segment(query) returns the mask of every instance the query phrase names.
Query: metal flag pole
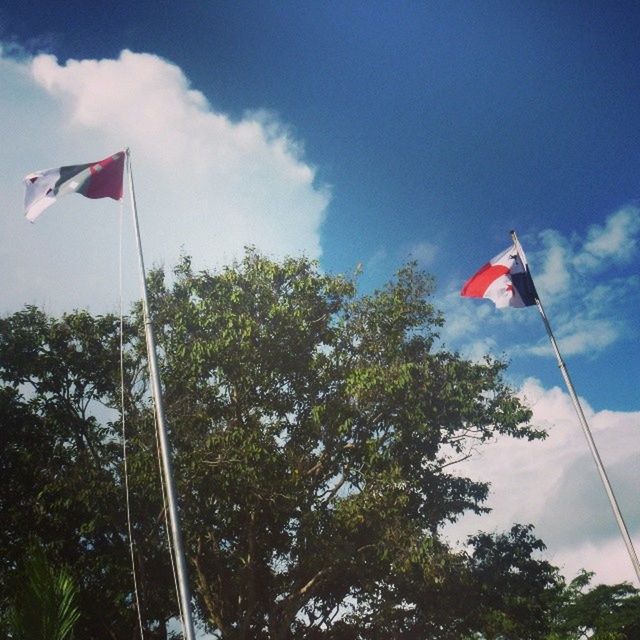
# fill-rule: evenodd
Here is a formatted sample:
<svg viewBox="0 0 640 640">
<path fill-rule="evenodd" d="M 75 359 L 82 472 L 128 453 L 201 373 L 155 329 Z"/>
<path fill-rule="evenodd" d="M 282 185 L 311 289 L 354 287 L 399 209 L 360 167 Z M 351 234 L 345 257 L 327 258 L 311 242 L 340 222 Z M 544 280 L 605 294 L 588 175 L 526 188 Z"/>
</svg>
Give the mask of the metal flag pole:
<svg viewBox="0 0 640 640">
<path fill-rule="evenodd" d="M 182 624 L 186 640 L 195 640 L 195 635 L 193 621 L 191 613 L 191 599 L 188 581 L 188 575 L 179 523 L 175 486 L 173 478 L 172 467 L 161 389 L 157 366 L 157 359 L 153 326 L 150 320 L 146 279 L 135 195 L 131 165 L 130 150 L 126 149 L 129 189 L 140 270 L 144 323 L 153 398 L 156 409 L 161 460 L 167 495 L 167 500 L 172 541 L 175 553 L 177 578 L 182 617 Z"/>
<path fill-rule="evenodd" d="M 635 571 L 636 577 L 640 585 L 640 563 L 626 525 L 604 467 L 587 421 L 555 338 L 543 306 L 536 291 L 535 302 L 542 319 L 559 367 L 590 450 L 607 495 L 619 529 Z M 522 264 L 528 269 L 527 262 L 515 231 L 511 231 L 511 236 Z"/>
</svg>

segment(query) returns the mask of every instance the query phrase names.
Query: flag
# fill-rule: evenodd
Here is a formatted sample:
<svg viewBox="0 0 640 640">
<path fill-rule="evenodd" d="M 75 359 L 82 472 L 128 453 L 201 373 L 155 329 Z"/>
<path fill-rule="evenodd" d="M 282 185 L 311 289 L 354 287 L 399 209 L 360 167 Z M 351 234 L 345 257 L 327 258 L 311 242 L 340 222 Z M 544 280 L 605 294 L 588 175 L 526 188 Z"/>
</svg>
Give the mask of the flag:
<svg viewBox="0 0 640 640">
<path fill-rule="evenodd" d="M 518 251 L 515 244 L 496 256 L 467 281 L 461 291 L 461 296 L 466 297 L 488 298 L 494 302 L 497 308 L 510 307 L 524 307 L 536 304 L 537 294 L 522 248 Z"/>
<path fill-rule="evenodd" d="M 59 197 L 69 193 L 78 193 L 92 199 L 108 197 L 118 200 L 122 198 L 125 151 L 121 151 L 111 156 L 98 162 L 49 169 L 35 172 L 28 175 L 24 178 L 25 188 L 25 217 L 32 222 L 48 207 L 52 205 Z"/>
</svg>

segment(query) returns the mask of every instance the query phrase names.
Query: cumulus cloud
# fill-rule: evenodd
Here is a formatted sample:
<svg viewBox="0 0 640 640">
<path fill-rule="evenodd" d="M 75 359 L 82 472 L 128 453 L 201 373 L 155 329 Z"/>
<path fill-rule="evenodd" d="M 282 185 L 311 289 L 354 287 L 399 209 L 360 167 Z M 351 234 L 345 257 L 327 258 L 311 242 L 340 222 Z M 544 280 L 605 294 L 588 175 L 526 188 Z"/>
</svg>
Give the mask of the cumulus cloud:
<svg viewBox="0 0 640 640">
<path fill-rule="evenodd" d="M 574 539 L 570 532 L 572 528 L 589 531 L 590 540 L 595 542 L 616 536 L 618 531 L 602 484 L 598 476 L 591 456 L 586 453 L 568 462 L 565 471 L 553 489 L 540 520 L 540 527 L 546 531 L 547 535 L 567 543 Z M 637 452 L 614 460 L 608 465 L 607 474 L 612 484 L 625 491 L 625 517 L 636 525 L 640 522 L 640 508 L 635 500 L 631 499 L 630 488 L 636 486 L 638 477 Z M 571 504 L 572 522 L 565 521 L 563 517 L 567 504 Z M 627 452 L 623 442 L 622 452 Z M 611 446 L 607 445 L 607 451 L 610 452 Z"/>
<path fill-rule="evenodd" d="M 533 409 L 533 424 L 546 429 L 549 435 L 546 440 L 532 443 L 503 438 L 484 446 L 478 454 L 458 466 L 459 473 L 480 480 L 491 481 L 490 514 L 481 516 L 467 516 L 449 530 L 451 539 L 462 540 L 465 535 L 479 530 L 505 530 L 515 522 L 534 523 L 537 533 L 548 546 L 547 556 L 571 577 L 581 568 L 597 571 L 599 580 L 615 581 L 632 580 L 634 573 L 568 394 L 556 386 L 546 390 L 538 380 L 528 379 L 522 385 L 520 395 Z M 595 411 L 581 398 L 582 406 L 628 527 L 636 545 L 640 545 L 640 508 L 637 503 L 636 488 L 640 479 L 640 469 L 637 462 L 640 451 L 640 412 Z M 612 551 L 607 564 L 596 559 Z"/>
<path fill-rule="evenodd" d="M 238 257 L 245 245 L 252 244 L 271 255 L 299 254 L 320 257 L 320 229 L 331 196 L 328 187 L 317 183 L 315 169 L 303 157 L 303 146 L 274 115 L 255 109 L 236 121 L 212 108 L 203 94 L 193 88 L 179 67 L 155 55 L 124 50 L 117 59 L 60 61 L 47 53 L 29 57 L 0 56 L 0 131 L 11 144 L 0 160 L 3 237 L 16 239 L 0 252 L 4 272 L 17 274 L 0 298 L 0 306 L 7 311 L 28 302 L 42 303 L 57 310 L 80 305 L 97 309 L 114 308 L 118 244 L 117 204 L 103 201 L 89 202 L 74 195 L 61 200 L 30 228 L 21 218 L 20 179 L 31 170 L 97 160 L 128 145 L 131 149 L 146 262 L 173 265 L 183 251 L 194 256 L 196 267 L 214 266 Z M 136 297 L 137 276 L 132 276 L 133 285 L 126 297 Z"/>
</svg>

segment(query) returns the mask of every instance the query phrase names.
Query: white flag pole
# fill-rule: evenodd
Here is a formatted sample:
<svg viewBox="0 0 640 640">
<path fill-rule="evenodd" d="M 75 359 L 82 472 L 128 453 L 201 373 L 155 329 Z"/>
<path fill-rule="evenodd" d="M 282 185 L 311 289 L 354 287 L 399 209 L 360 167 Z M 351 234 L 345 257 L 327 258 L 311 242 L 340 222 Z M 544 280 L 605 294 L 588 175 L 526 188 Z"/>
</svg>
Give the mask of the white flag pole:
<svg viewBox="0 0 640 640">
<path fill-rule="evenodd" d="M 582 408 L 550 325 L 539 296 L 536 291 L 535 299 L 536 305 L 541 316 L 559 367 L 581 426 L 607 495 L 619 529 L 633 566 L 639 585 L 640 583 L 640 563 L 614 493 L 598 451 Z M 527 262 L 515 231 L 511 231 L 511 236 L 522 264 L 528 269 Z"/>
<path fill-rule="evenodd" d="M 126 150 L 130 197 L 139 262 L 141 282 L 144 324 L 153 397 L 156 409 L 159 441 L 163 472 L 167 494 L 167 500 L 172 541 L 175 553 L 177 578 L 182 616 L 182 624 L 186 640 L 195 640 L 195 635 L 191 609 L 191 599 L 188 581 L 188 575 L 179 523 L 175 486 L 173 478 L 172 467 L 161 389 L 157 366 L 157 360 L 153 327 L 150 319 L 146 279 L 131 166 L 130 149 Z"/>
</svg>

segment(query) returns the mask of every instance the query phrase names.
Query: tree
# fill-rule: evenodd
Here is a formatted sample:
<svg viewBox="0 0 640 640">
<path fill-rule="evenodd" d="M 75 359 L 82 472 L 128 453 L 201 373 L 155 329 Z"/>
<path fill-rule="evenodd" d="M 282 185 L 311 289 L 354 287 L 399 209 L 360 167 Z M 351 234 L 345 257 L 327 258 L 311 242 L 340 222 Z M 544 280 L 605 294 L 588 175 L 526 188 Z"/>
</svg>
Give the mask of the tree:
<svg viewBox="0 0 640 640">
<path fill-rule="evenodd" d="M 77 589 L 71 578 L 65 570 L 55 570 L 48 562 L 42 549 L 36 547 L 31 550 L 31 554 L 20 572 L 16 581 L 14 601 L 6 617 L 6 625 L 10 640 L 72 640 L 74 627 L 80 615 L 76 605 Z"/>
<path fill-rule="evenodd" d="M 452 549 L 441 535 L 442 527 L 468 510 L 482 513 L 489 486 L 457 475 L 454 462 L 469 455 L 473 447 L 500 434 L 531 439 L 544 435 L 527 424 L 531 414 L 503 381 L 504 363 L 490 359 L 474 363 L 438 345 L 438 331 L 444 320 L 429 300 L 434 283 L 409 264 L 384 289 L 358 297 L 354 280 L 321 273 L 313 262 L 302 258 L 274 262 L 250 250 L 242 261 L 215 273 L 194 271 L 187 257 L 179 263 L 169 284 L 160 270 L 148 278 L 154 319 L 186 549 L 198 614 L 209 631 L 222 638 L 273 638 L 371 639 L 390 634 L 398 638 L 461 638 L 491 631 L 500 615 L 515 629 L 544 605 L 544 591 L 555 588 L 556 578 L 549 566 L 531 558 L 539 545 L 526 529 L 514 529 L 504 537 L 476 537 L 467 551 Z M 73 569 L 83 595 L 81 606 L 87 637 L 129 638 L 135 628 L 128 564 L 118 425 L 104 416 L 119 407 L 118 319 L 75 312 L 57 321 L 31 307 L 0 322 L 0 376 L 4 382 L 3 435 L 11 441 L 2 465 L 16 470 L 23 459 L 43 466 L 18 473 L 36 475 L 37 499 L 25 488 L 34 479 L 16 479 L 24 504 L 9 513 L 16 536 L 1 541 L 11 552 L 7 564 L 20 554 L 26 520 L 38 517 L 36 532 Z M 125 400 L 135 520 L 136 558 L 141 575 L 144 622 L 149 632 L 162 636 L 166 620 L 176 612 L 161 534 L 162 502 L 155 478 L 153 415 L 143 375 L 145 368 L 140 307 L 125 325 Z M 19 443 L 26 430 L 38 444 L 32 452 Z M 495 580 L 491 590 L 482 586 L 493 571 L 509 580 Z M 533 587 L 516 577 L 523 572 L 536 577 Z M 527 604 L 519 608 L 514 600 L 517 589 Z"/>
<path fill-rule="evenodd" d="M 357 297 L 352 281 L 319 273 L 309 261 L 290 259 L 278 264 L 250 251 L 244 260 L 216 275 L 194 272 L 188 260 L 183 261 L 170 288 L 157 273 L 151 288 L 159 339 L 169 421 L 173 428 L 179 493 L 185 497 L 184 522 L 186 543 L 195 578 L 197 603 L 203 619 L 224 638 L 374 637 L 385 613 L 420 608 L 446 583 L 451 566 L 461 562 L 439 537 L 441 526 L 467 510 L 482 511 L 488 487 L 452 473 L 452 464 L 475 444 L 501 434 L 530 438 L 542 435 L 527 425 L 530 414 L 500 378 L 505 364 L 490 360 L 476 364 L 435 346 L 442 318 L 428 300 L 433 282 L 410 266 L 401 270 L 395 281 L 374 294 Z M 401 584 L 409 576 L 420 586 L 421 602 L 415 602 Z M 407 629 L 406 638 L 421 632 L 419 624 Z"/>
<path fill-rule="evenodd" d="M 0 511 L 3 525 L 0 529 L 0 607 L 5 611 L 14 595 L 8 589 L 13 574 L 36 538 L 53 562 L 68 568 L 79 590 L 78 605 L 83 614 L 76 627 L 81 638 L 120 638 L 122 633 L 113 629 L 135 629 L 135 614 L 132 607 L 131 574 L 126 533 L 119 424 L 110 422 L 119 406 L 119 319 L 111 316 L 95 318 L 82 311 L 51 319 L 35 307 L 29 307 L 0 321 L 0 412 L 1 422 L 0 439 Z M 170 577 L 167 566 L 166 581 L 146 580 L 153 586 L 145 603 L 151 629 L 159 615 L 163 622 L 173 614 L 172 610 L 160 614 L 171 600 Z M 136 538 L 143 545 L 151 530 L 159 528 L 157 499 L 147 505 L 143 495 L 137 503 Z M 139 387 L 141 363 L 134 352 L 125 362 L 127 402 L 133 416 L 145 390 Z M 142 569 L 155 578 L 157 558 L 168 564 L 154 543 L 146 551 Z M 125 341 L 135 346 L 135 335 L 129 326 L 125 324 Z M 148 469 L 149 461 L 136 464 L 134 455 L 133 469 Z"/>
<path fill-rule="evenodd" d="M 488 640 L 520 640 L 530 638 L 546 638 L 552 627 L 550 614 L 562 593 L 563 581 L 556 568 L 546 561 L 535 558 L 536 553 L 544 551 L 545 545 L 533 535 L 533 526 L 514 525 L 508 533 L 490 535 L 482 532 L 469 539 L 474 549 L 471 561 L 474 588 L 470 591 L 477 603 L 474 608 L 479 618 L 478 628 L 482 630 L 482 637 Z"/>
<path fill-rule="evenodd" d="M 632 640 L 640 637 L 640 591 L 627 583 L 611 585 L 601 584 L 588 590 L 593 574 L 583 571 L 564 588 L 559 595 L 556 605 L 557 610 L 552 633 L 548 640 L 580 640 L 588 638 L 595 640 Z"/>
</svg>

